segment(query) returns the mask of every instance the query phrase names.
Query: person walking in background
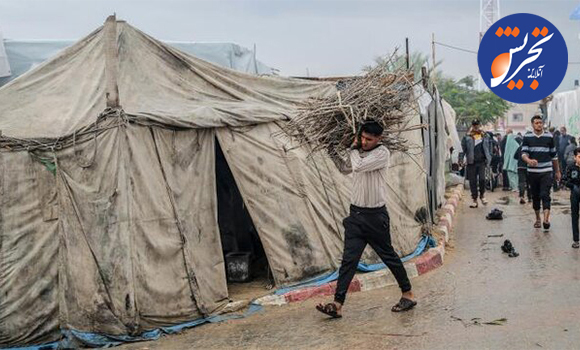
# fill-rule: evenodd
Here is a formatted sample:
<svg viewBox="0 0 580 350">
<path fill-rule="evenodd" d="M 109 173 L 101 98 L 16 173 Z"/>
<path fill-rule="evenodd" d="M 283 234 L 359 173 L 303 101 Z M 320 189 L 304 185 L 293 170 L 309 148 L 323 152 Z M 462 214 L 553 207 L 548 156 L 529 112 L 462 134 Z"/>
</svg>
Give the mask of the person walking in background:
<svg viewBox="0 0 580 350">
<path fill-rule="evenodd" d="M 535 229 L 543 226 L 546 231 L 550 228 L 550 217 L 551 201 L 550 192 L 552 185 L 552 173 L 554 173 L 555 179 L 559 182 L 561 175 L 558 162 L 557 151 L 553 136 L 551 133 L 544 131 L 544 123 L 541 116 L 535 115 L 531 120 L 533 132 L 528 132 L 524 137 L 522 145 L 522 158 L 527 164 L 528 177 L 533 199 L 533 208 L 535 212 L 536 220 L 534 224 Z M 540 214 L 542 207 L 544 216 L 542 221 Z"/>
<path fill-rule="evenodd" d="M 503 191 L 507 191 L 511 190 L 508 171 L 507 170 L 505 166 L 507 160 L 505 156 L 506 151 L 506 147 L 508 136 L 513 134 L 513 130 L 509 128 L 507 129 L 506 130 L 506 134 L 500 142 L 501 155 L 502 159 L 502 177 Z"/>
<path fill-rule="evenodd" d="M 514 156 L 520 146 L 512 132 L 511 132 L 504 137 L 505 143 L 506 144 L 503 156 L 504 172 L 507 176 L 508 184 L 508 188 L 516 190 L 518 187 L 518 163 Z"/>
<path fill-rule="evenodd" d="M 569 142 L 569 143 L 564 153 L 565 166 L 567 167 L 575 164 L 575 159 L 574 150 L 578 147 L 577 145 L 576 138 L 572 136 L 571 135 Z"/>
<path fill-rule="evenodd" d="M 522 136 L 521 138 L 516 138 L 516 141 L 520 144 L 513 157 L 517 160 L 518 182 L 519 196 L 520 200 L 520 204 L 526 204 L 525 198 L 527 193 L 528 202 L 532 201 L 531 193 L 529 187 L 529 182 L 527 178 L 528 177 L 527 170 L 527 164 L 523 160 L 521 156 L 521 152 L 523 140 Z"/>
<path fill-rule="evenodd" d="M 460 156 L 459 162 L 462 164 L 465 156 L 467 165 L 466 169 L 473 202 L 470 206 L 472 208 L 478 208 L 478 194 L 483 206 L 488 203 L 484 196 L 485 194 L 485 168 L 491 164 L 491 139 L 488 134 L 481 130 L 481 122 L 477 119 L 472 122 L 472 126 L 467 135 L 463 138 L 461 143 L 463 152 Z"/>
<path fill-rule="evenodd" d="M 558 135 L 555 139 L 557 149 L 560 168 L 563 174 L 566 174 L 566 159 L 565 155 L 566 149 L 570 143 L 572 136 L 567 133 L 567 128 L 564 126 L 562 126 L 559 131 Z"/>
<path fill-rule="evenodd" d="M 571 216 L 572 224 L 573 242 L 572 247 L 576 249 L 580 248 L 579 220 L 580 200 L 580 148 L 576 148 L 573 152 L 574 158 L 574 163 L 567 166 L 567 172 L 563 182 L 571 191 L 570 197 L 571 205 Z"/>
</svg>

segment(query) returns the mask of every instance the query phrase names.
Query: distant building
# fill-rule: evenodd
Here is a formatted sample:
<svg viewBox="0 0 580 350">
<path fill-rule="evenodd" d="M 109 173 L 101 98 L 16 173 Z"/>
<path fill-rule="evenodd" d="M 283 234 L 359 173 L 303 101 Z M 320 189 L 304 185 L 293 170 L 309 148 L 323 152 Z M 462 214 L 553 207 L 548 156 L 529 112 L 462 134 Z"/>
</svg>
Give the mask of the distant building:
<svg viewBox="0 0 580 350">
<path fill-rule="evenodd" d="M 516 133 L 520 132 L 523 134 L 530 125 L 530 118 L 536 114 L 540 114 L 539 103 L 535 103 L 525 104 L 513 104 L 511 108 L 504 114 L 503 118 L 500 118 L 498 122 L 498 128 L 504 131 L 509 128 L 511 129 Z"/>
</svg>

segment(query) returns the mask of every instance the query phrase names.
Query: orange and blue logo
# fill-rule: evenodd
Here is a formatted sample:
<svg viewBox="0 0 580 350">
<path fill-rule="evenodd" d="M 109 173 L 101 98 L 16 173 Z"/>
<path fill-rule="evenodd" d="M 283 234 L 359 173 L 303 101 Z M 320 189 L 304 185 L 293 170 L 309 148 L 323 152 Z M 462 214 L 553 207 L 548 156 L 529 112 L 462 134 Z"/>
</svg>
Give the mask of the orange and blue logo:
<svg viewBox="0 0 580 350">
<path fill-rule="evenodd" d="M 539 101 L 553 93 L 561 83 L 566 73 L 568 64 L 568 52 L 564 38 L 558 30 L 552 23 L 541 17 L 533 14 L 519 13 L 502 18 L 492 25 L 484 36 L 480 44 L 478 54 L 478 63 L 481 76 L 486 85 L 498 96 L 508 101 L 516 103 L 530 103 Z"/>
</svg>

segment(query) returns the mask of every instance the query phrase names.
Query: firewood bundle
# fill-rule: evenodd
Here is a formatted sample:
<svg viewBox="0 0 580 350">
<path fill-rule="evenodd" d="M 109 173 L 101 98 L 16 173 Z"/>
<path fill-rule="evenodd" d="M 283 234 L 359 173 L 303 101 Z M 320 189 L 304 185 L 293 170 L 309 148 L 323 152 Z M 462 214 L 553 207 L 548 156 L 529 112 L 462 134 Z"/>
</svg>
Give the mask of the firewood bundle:
<svg viewBox="0 0 580 350">
<path fill-rule="evenodd" d="M 359 130 L 361 124 L 368 119 L 373 119 L 380 123 L 385 130 L 382 142 L 389 150 L 406 152 L 408 148 L 407 141 L 404 137 L 403 132 L 419 129 L 424 125 L 408 125 L 410 113 L 416 108 L 414 89 L 415 85 L 412 72 L 402 67 L 393 69 L 394 65 L 391 60 L 386 60 L 381 64 L 375 67 L 363 76 L 350 79 L 337 84 L 338 90 L 336 94 L 329 97 L 309 100 L 305 106 L 301 108 L 285 127 L 285 131 L 301 144 L 309 144 L 313 151 L 326 150 L 332 158 L 342 154 L 350 147 Z"/>
</svg>

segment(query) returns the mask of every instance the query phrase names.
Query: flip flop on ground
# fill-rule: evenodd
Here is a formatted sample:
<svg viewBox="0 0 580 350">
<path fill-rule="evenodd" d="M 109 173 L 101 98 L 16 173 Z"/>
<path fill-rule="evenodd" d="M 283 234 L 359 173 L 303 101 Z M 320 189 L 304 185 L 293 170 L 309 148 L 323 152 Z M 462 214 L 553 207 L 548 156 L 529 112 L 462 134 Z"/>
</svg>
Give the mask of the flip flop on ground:
<svg viewBox="0 0 580 350">
<path fill-rule="evenodd" d="M 319 303 L 321 304 L 316 305 L 316 309 L 321 312 L 331 317 L 332 318 L 340 318 L 343 316 L 342 315 L 338 313 L 338 309 L 335 303 L 328 303 L 324 305 L 325 304 Z"/>
<path fill-rule="evenodd" d="M 403 297 L 402 297 L 397 304 L 392 307 L 391 311 L 396 312 L 402 312 L 407 311 L 411 309 L 417 305 L 417 302 L 413 300 Z"/>
<path fill-rule="evenodd" d="M 541 228 L 542 225 L 541 220 L 540 222 L 539 220 L 534 223 L 534 228 Z"/>
</svg>

